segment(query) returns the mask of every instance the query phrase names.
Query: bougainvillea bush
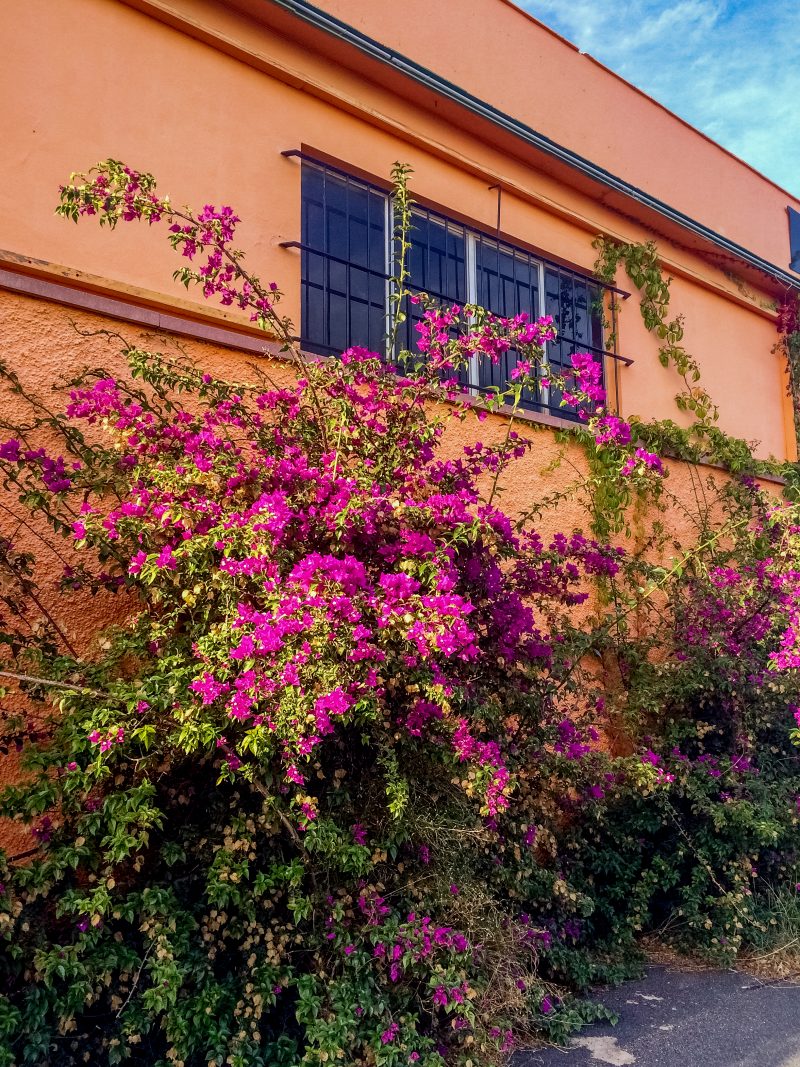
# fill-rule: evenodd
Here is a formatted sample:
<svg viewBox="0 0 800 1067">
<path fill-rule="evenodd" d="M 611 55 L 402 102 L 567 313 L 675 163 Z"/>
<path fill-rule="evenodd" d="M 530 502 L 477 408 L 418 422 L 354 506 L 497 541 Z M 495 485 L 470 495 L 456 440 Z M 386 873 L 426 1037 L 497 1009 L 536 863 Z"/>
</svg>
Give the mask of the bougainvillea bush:
<svg viewBox="0 0 800 1067">
<path fill-rule="evenodd" d="M 496 1064 L 535 1034 L 557 1037 L 602 1012 L 570 992 L 627 973 L 638 932 L 669 921 L 677 939 L 729 957 L 760 923 L 759 887 L 795 887 L 794 841 L 800 780 L 792 742 L 800 613 L 797 516 L 746 479 L 722 486 L 717 516 L 670 569 L 595 538 L 589 522 L 604 501 L 606 530 L 622 530 L 626 506 L 664 493 L 664 467 L 624 421 L 605 411 L 598 364 L 577 352 L 571 372 L 556 379 L 545 360 L 553 322 L 495 318 L 479 308 L 436 307 L 423 296 L 419 351 L 390 360 L 353 348 L 335 360 L 309 360 L 294 347 L 277 286 L 260 284 L 232 244 L 238 220 L 230 208 L 175 209 L 149 178 L 111 161 L 62 189 L 62 215 L 161 224 L 186 262 L 179 279 L 251 314 L 284 348 L 237 381 L 222 380 L 178 357 L 125 346 L 126 374 L 86 369 L 54 401 L 31 396 L 11 369 L 5 381 L 27 414 L 0 446 L 0 463 L 15 506 L 33 510 L 40 549 L 64 558 L 59 593 L 39 586 L 36 554 L 3 542 L 3 668 L 43 727 L 6 717 L 5 739 L 22 747 L 27 776 L 1 794 L 0 812 L 30 826 L 32 853 L 22 864 L 3 863 L 1 897 L 0 1064 L 282 1065 L 311 1064 Z M 534 519 L 504 514 L 499 489 L 534 442 L 513 429 L 520 398 L 545 376 L 584 412 L 586 427 L 575 432 L 588 454 L 587 527 L 542 539 Z M 53 603 L 92 592 L 118 598 L 117 623 L 86 653 L 70 644 Z M 479 401 L 459 395 L 459 373 L 470 359 L 498 360 L 511 347 L 519 356 L 513 382 Z M 507 433 L 498 445 L 480 441 L 485 410 L 506 409 Z M 451 419 L 470 419 L 473 441 L 456 456 L 445 445 Z M 394 320 L 402 314 L 405 231 L 399 226 Z M 401 168 L 400 219 L 409 202 Z"/>
</svg>

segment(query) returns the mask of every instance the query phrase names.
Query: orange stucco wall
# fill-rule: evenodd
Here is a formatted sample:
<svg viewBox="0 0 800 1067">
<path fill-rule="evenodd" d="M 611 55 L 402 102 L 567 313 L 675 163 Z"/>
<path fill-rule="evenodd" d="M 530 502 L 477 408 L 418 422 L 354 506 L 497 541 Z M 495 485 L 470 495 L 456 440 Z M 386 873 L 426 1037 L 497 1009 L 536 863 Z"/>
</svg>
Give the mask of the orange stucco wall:
<svg viewBox="0 0 800 1067">
<path fill-rule="evenodd" d="M 0 7 L 5 57 L 1 72 L 3 153 L 0 157 L 0 248 L 132 286 L 169 294 L 175 261 L 163 238 L 143 227 L 122 227 L 112 236 L 87 221 L 77 230 L 53 216 L 57 185 L 72 171 L 111 155 L 157 174 L 162 189 L 181 202 L 231 202 L 242 216 L 241 241 L 257 274 L 278 280 L 287 292 L 287 311 L 298 318 L 299 257 L 278 244 L 300 237 L 299 166 L 280 151 L 303 145 L 377 177 L 386 176 L 396 158 L 412 163 L 417 194 L 488 229 L 496 224 L 496 193 L 488 187 L 499 180 L 504 188 L 501 226 L 504 234 L 590 271 L 593 260 L 591 237 L 601 230 L 634 241 L 651 235 L 641 223 L 608 208 L 599 195 L 565 184 L 478 135 L 437 115 L 437 110 L 359 74 L 356 66 L 318 54 L 302 34 L 283 35 L 238 11 L 246 0 L 224 5 L 203 0 L 85 0 L 14 0 Z M 414 0 L 404 14 L 402 40 L 388 3 L 327 0 L 327 9 L 466 86 L 626 177 L 722 229 L 780 263 L 786 218 L 776 220 L 776 188 L 502 0 L 482 0 L 474 6 L 426 5 Z M 770 306 L 777 294 L 769 284 L 745 286 L 696 251 L 662 240 L 659 246 L 674 277 L 674 310 L 686 312 L 686 344 L 702 364 L 704 383 L 719 404 L 723 428 L 759 443 L 759 454 L 791 459 L 794 445 L 786 406 L 784 369 L 771 351 L 776 335 Z M 620 373 L 621 408 L 624 414 L 678 418 L 672 399 L 680 384 L 673 372 L 661 369 L 632 298 L 621 315 L 620 350 L 637 362 Z M 466 43 L 478 25 L 491 62 L 472 62 Z M 408 26 L 436 25 L 450 11 L 448 36 L 408 32 Z M 593 122 L 599 107 L 619 115 L 624 104 L 626 121 Z M 528 70 L 538 91 L 520 92 L 519 78 Z M 515 54 L 526 42 L 532 48 L 526 64 Z M 663 169 L 666 157 L 682 158 L 682 167 Z M 256 7 L 269 22 L 271 4 Z M 496 77 L 501 69 L 514 70 L 513 78 Z"/>
<path fill-rule="evenodd" d="M 318 0 L 318 5 L 336 17 L 434 71 L 551 138 L 782 267 L 788 266 L 787 204 L 800 210 L 800 201 L 764 177 L 551 30 L 509 0 L 470 0 L 470 4 L 404 0 L 401 17 L 393 0 L 371 0 L 366 4 L 349 0 Z"/>
<path fill-rule="evenodd" d="M 178 343 L 182 354 L 215 373 L 248 380 L 253 356 L 124 323 L 109 323 L 107 317 L 0 289 L 0 332 L 26 389 L 56 409 L 64 404 L 63 379 L 87 366 L 107 368 L 112 374 L 124 373 L 119 336 L 108 337 L 109 324 L 130 344 L 168 352 Z M 68 640 L 88 659 L 96 654 L 105 626 L 124 617 L 125 603 L 113 597 L 74 593 L 66 597 L 58 591 L 64 555 L 79 560 L 79 554 L 57 541 L 58 555 L 50 551 L 35 531 L 36 524 L 12 492 L 0 492 L 0 528 L 5 536 L 11 536 L 19 549 L 36 552 L 41 602 L 53 613 Z M 533 440 L 533 447 L 500 482 L 500 505 L 511 514 L 521 514 L 547 495 L 579 482 L 586 473 L 584 454 L 575 443 L 557 444 L 550 431 L 522 422 L 519 431 Z M 693 542 L 696 507 L 713 498 L 713 484 L 726 476 L 720 472 L 668 461 L 668 476 L 660 519 L 671 534 L 661 562 Z M 450 420 L 443 448 L 454 456 L 478 437 L 487 444 L 499 444 L 506 432 L 506 418 L 493 414 L 484 422 Z M 588 527 L 582 492 L 574 491 L 556 509 L 545 512 L 536 528 L 546 540 L 559 530 Z M 34 844 L 26 826 L 0 821 L 0 844 L 11 856 L 24 857 Z M 634 515 L 631 527 L 620 540 L 629 551 L 652 534 L 651 515 Z M 19 777 L 19 760 L 13 755 L 0 759 L 0 786 Z M 12 685 L 2 703 L 5 711 L 26 712 L 33 723 L 35 717 Z M 13 420 L 14 410 L 6 393 L 1 394 L 5 418 Z M 288 365 L 278 369 L 278 377 L 289 377 Z M 22 526 L 20 517 L 34 525 Z M 51 532 L 42 526 L 47 541 Z"/>
</svg>

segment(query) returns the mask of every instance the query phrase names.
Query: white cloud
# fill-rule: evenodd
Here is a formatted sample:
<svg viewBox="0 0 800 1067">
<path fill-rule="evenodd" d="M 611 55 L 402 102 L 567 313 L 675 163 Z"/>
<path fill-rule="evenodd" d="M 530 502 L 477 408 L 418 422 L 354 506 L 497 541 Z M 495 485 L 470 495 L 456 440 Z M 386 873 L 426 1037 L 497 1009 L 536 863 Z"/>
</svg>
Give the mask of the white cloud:
<svg viewBox="0 0 800 1067">
<path fill-rule="evenodd" d="M 797 57 L 800 38 L 800 3 L 793 0 L 678 0 L 675 4 L 653 0 L 518 0 L 528 11 L 789 190 L 800 196 L 800 64 Z"/>
</svg>

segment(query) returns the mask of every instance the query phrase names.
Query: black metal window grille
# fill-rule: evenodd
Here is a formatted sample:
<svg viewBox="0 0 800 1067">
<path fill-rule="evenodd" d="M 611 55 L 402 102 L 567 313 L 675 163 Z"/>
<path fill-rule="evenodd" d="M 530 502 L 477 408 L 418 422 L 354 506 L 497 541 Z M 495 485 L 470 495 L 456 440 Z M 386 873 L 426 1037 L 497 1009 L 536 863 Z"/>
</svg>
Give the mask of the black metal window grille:
<svg viewBox="0 0 800 1067">
<path fill-rule="evenodd" d="M 337 354 L 351 345 L 362 345 L 386 357 L 392 263 L 392 203 L 388 192 L 338 170 L 303 158 L 301 172 L 302 241 L 285 243 L 301 250 L 301 343 L 306 350 L 321 354 Z M 433 210 L 415 206 L 410 237 L 408 289 L 412 292 L 425 292 L 441 303 L 476 303 L 503 317 L 526 312 L 531 318 L 552 314 L 559 335 L 548 347 L 548 361 L 556 372 L 569 368 L 573 351 L 590 351 L 605 368 L 606 357 L 631 362 L 603 349 L 603 300 L 606 287 L 585 276 L 461 224 Z M 477 392 L 506 385 L 518 357 L 512 349 L 497 366 L 484 361 L 459 375 L 465 387 Z M 526 392 L 522 406 L 572 419 L 578 418 L 574 408 L 561 405 L 561 394 L 545 382 L 534 392 Z M 406 318 L 398 331 L 397 348 L 416 351 L 421 310 L 418 305 L 405 301 Z"/>
<path fill-rule="evenodd" d="M 302 169 L 301 331 L 303 341 L 310 350 L 323 353 L 339 352 L 356 343 L 380 352 L 384 346 L 388 292 L 387 259 L 387 221 L 389 202 L 386 194 L 342 174 L 317 166 L 304 163 Z"/>
<path fill-rule="evenodd" d="M 439 214 L 416 206 L 412 214 L 412 227 L 408 235 L 409 249 L 407 254 L 408 288 L 412 293 L 425 292 L 443 305 L 462 304 L 472 301 L 470 272 L 467 264 L 468 240 L 464 227 Z M 398 331 L 397 341 L 399 350 L 418 352 L 419 333 L 417 327 L 423 316 L 423 308 L 407 298 L 403 304 L 404 319 Z M 462 368 L 457 377 L 465 389 L 470 387 L 470 375 Z"/>
<path fill-rule="evenodd" d="M 499 315 L 509 318 L 524 312 L 533 320 L 541 315 L 541 263 L 528 253 L 481 234 L 476 234 L 473 239 L 475 243 L 476 289 L 476 302 Z M 472 371 L 479 389 L 500 388 L 508 381 L 518 358 L 517 350 L 510 349 L 496 365 L 484 360 Z M 533 410 L 552 410 L 548 387 L 540 385 L 535 393 L 527 389 L 520 400 L 522 405 Z M 559 408 L 559 414 L 571 418 L 575 413 L 567 408 Z"/>
</svg>

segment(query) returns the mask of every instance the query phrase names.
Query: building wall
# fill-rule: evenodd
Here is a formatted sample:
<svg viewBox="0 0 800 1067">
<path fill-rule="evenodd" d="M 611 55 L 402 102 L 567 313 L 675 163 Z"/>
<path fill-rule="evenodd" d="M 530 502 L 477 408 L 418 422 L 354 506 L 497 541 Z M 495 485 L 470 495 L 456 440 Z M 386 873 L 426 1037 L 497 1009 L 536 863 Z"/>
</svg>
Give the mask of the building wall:
<svg viewBox="0 0 800 1067">
<path fill-rule="evenodd" d="M 124 226 L 112 236 L 87 220 L 77 231 L 53 214 L 58 186 L 70 173 L 111 155 L 159 176 L 160 188 L 180 203 L 231 202 L 243 219 L 240 242 L 257 274 L 282 284 L 291 317 L 298 319 L 299 255 L 279 244 L 300 237 L 299 165 L 280 152 L 301 146 L 381 180 L 398 158 L 414 166 L 413 188 L 421 197 L 492 231 L 496 222 L 498 180 L 503 186 L 501 229 L 505 235 L 590 272 L 594 256 L 590 239 L 601 231 L 635 242 L 653 235 L 636 219 L 612 210 L 596 195 L 574 188 L 436 113 L 436 109 L 367 78 L 351 65 L 318 54 L 299 28 L 293 40 L 225 5 L 201 1 L 72 0 L 69 5 L 40 0 L 13 0 L 1 9 L 7 50 L 2 72 L 4 152 L 0 161 L 0 245 L 15 256 L 31 257 L 52 273 L 52 266 L 91 274 L 111 291 L 145 290 L 144 300 L 170 297 L 175 259 L 162 237 L 144 227 Z M 455 19 L 451 37 L 421 32 L 427 23 L 415 0 L 403 16 L 403 37 L 385 2 L 357 4 L 328 1 L 327 8 L 510 109 L 527 114 L 555 136 L 571 135 L 574 147 L 639 183 L 719 221 L 729 208 L 732 234 L 779 258 L 773 186 L 674 118 L 661 130 L 668 114 L 501 0 L 482 0 L 476 10 L 491 30 L 480 63 L 472 59 L 476 13 Z M 686 344 L 701 364 L 704 384 L 720 406 L 722 428 L 758 443 L 759 455 L 793 459 L 794 437 L 788 410 L 784 367 L 774 353 L 774 285 L 744 283 L 687 247 L 661 239 L 658 244 L 674 277 L 673 308 L 686 314 Z M 636 362 L 619 374 L 622 413 L 680 420 L 673 401 L 681 382 L 656 362 L 656 342 L 644 331 L 633 297 L 622 310 L 619 349 Z M 771 224 L 755 212 L 752 230 L 739 229 L 739 208 L 752 200 L 769 205 Z M 625 105 L 631 117 L 602 126 L 589 120 L 605 102 L 611 114 Z M 524 39 L 534 42 L 536 63 L 518 63 L 517 50 Z M 683 159 L 665 188 L 662 154 Z M 513 70 L 513 78 L 485 81 L 487 68 Z M 535 94 L 521 91 L 521 71 L 536 84 Z M 433 27 L 448 5 L 428 5 Z M 637 138 L 654 123 L 655 144 Z M 270 15 L 269 2 L 252 9 Z M 571 89 L 554 96 L 559 81 Z M 65 356 L 52 353 L 53 370 Z"/>
<path fill-rule="evenodd" d="M 116 349 L 100 331 L 109 327 L 148 347 L 164 347 L 178 336 L 185 351 L 216 373 L 242 373 L 242 360 L 261 351 L 264 339 L 230 312 L 213 311 L 170 281 L 176 262 L 161 233 L 126 225 L 112 235 L 87 220 L 76 229 L 54 215 L 58 187 L 71 172 L 111 156 L 158 175 L 161 190 L 180 203 L 232 203 L 242 217 L 241 240 L 253 271 L 285 288 L 288 314 L 299 317 L 299 256 L 279 243 L 300 238 L 300 166 L 280 153 L 300 146 L 380 181 L 398 159 L 412 164 L 416 194 L 490 232 L 496 226 L 497 184 L 502 186 L 502 234 L 590 273 L 594 256 L 590 242 L 599 231 L 632 242 L 654 236 L 634 210 L 616 211 L 609 199 L 579 183 L 570 184 L 427 95 L 382 78 L 332 43 L 324 55 L 315 36 L 279 20 L 268 0 L 69 0 L 6 0 L 0 7 L 4 59 L 0 69 L 0 318 L 4 355 L 33 389 L 46 396 L 60 376 L 83 364 L 114 366 Z M 390 0 L 322 0 L 324 8 L 782 266 L 784 256 L 783 192 L 503 0 L 434 4 L 405 0 L 401 19 Z M 700 254 L 696 246 L 659 235 L 659 247 L 673 281 L 673 308 L 686 314 L 686 343 L 702 367 L 704 384 L 719 404 L 724 429 L 759 442 L 759 455 L 796 458 L 784 367 L 774 353 L 776 285 Z M 657 363 L 655 341 L 643 330 L 633 296 L 622 311 L 619 349 L 636 362 L 619 374 L 621 410 L 625 414 L 680 420 L 672 399 L 681 382 Z M 536 442 L 508 484 L 501 502 L 511 512 L 523 511 L 582 465 L 582 452 L 530 424 Z M 72 640 L 90 655 L 115 604 L 78 598 L 57 604 L 60 620 Z M 691 537 L 691 520 L 681 503 L 693 500 L 700 480 L 725 476 L 671 463 L 666 521 L 678 540 Z M 545 521 L 544 533 L 587 525 L 577 494 Z M 59 564 L 39 547 L 47 593 L 55 604 Z M 18 854 L 31 845 L 25 830 L 0 826 L 0 839 Z M 456 453 L 475 429 L 454 422 L 445 447 Z M 479 430 L 484 442 L 501 438 L 505 420 L 492 416 Z M 1 529 L 24 543 L 27 535 L 6 510 Z M 17 772 L 13 760 L 0 761 L 0 782 Z"/>
</svg>

